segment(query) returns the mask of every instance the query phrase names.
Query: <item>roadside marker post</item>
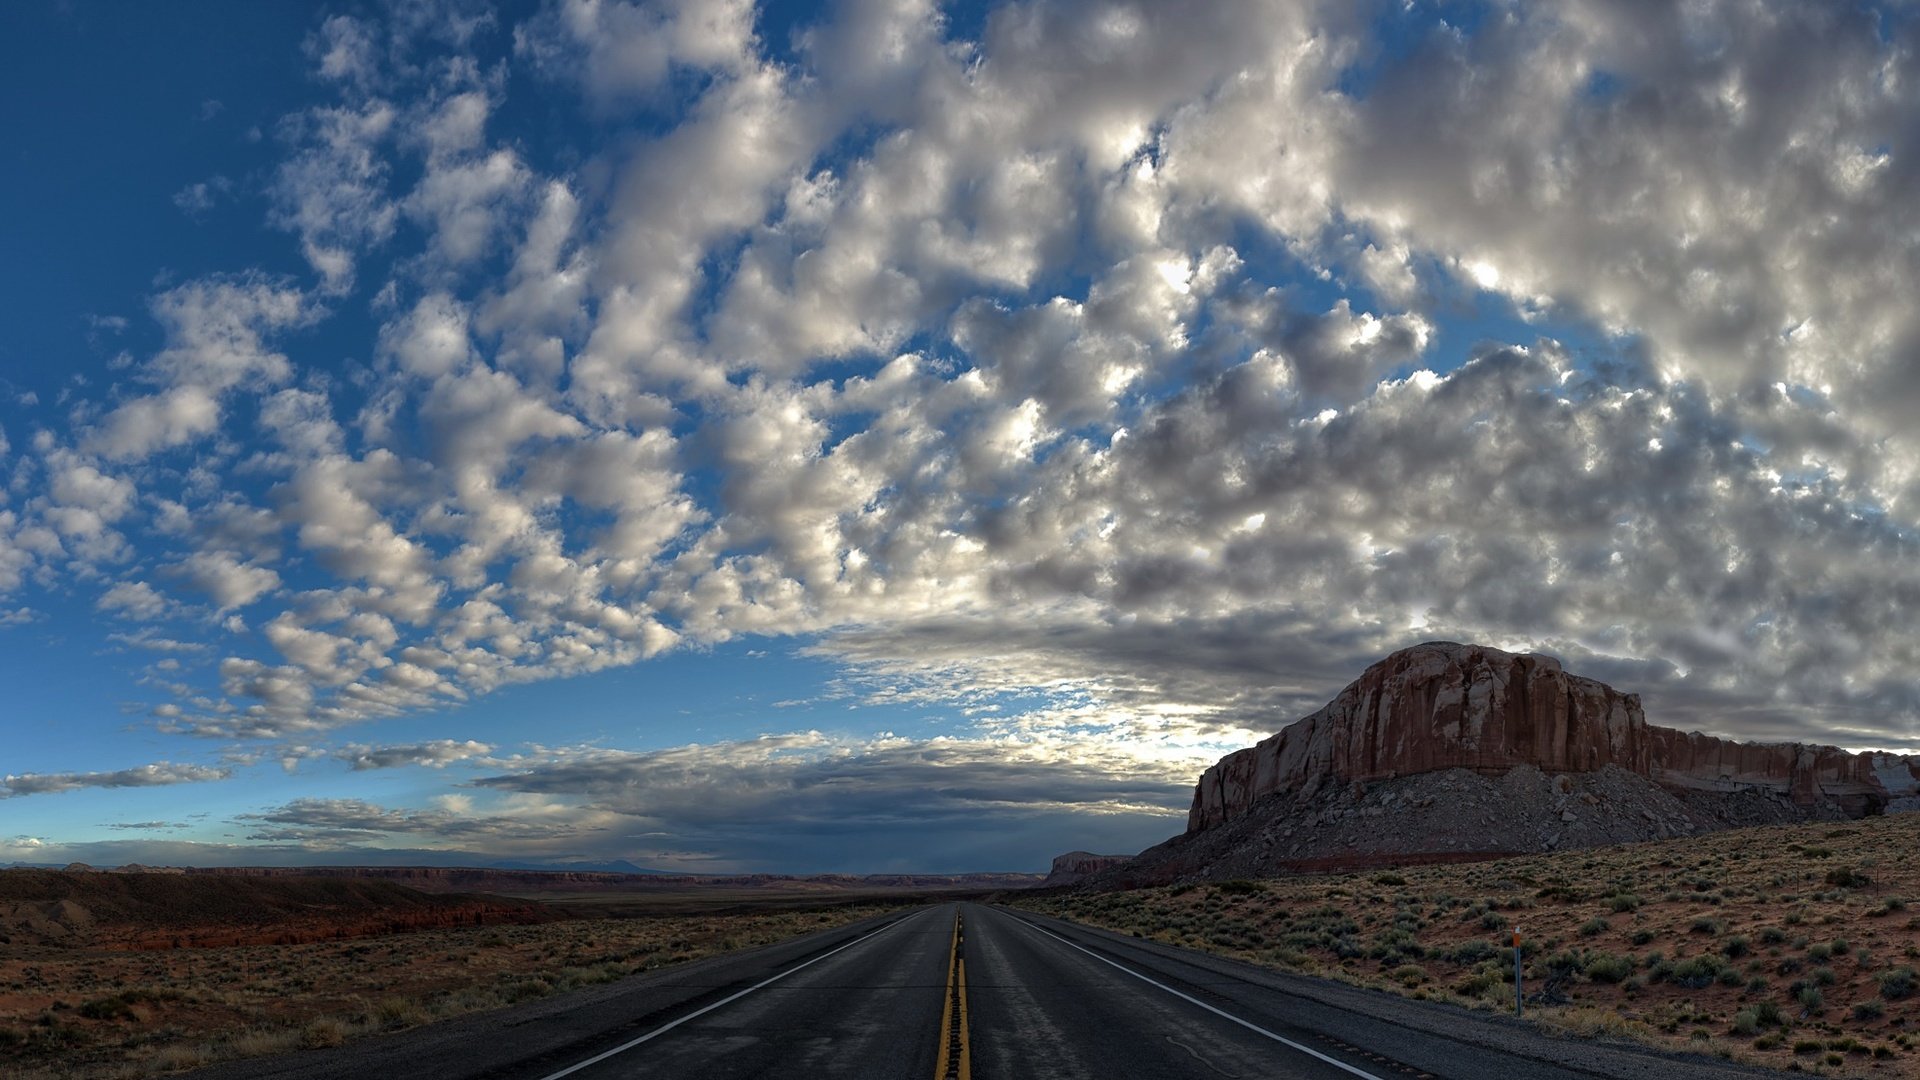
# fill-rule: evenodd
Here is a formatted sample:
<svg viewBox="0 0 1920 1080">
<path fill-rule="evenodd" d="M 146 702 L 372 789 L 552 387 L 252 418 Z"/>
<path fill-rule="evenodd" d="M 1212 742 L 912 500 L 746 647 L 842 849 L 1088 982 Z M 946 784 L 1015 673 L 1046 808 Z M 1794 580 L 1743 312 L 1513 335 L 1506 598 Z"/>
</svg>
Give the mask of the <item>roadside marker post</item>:
<svg viewBox="0 0 1920 1080">
<path fill-rule="evenodd" d="M 1521 935 L 1517 926 L 1512 933 L 1512 942 L 1514 961 L 1514 976 L 1516 999 L 1516 1017 L 1523 1016 L 1522 962 Z"/>
</svg>

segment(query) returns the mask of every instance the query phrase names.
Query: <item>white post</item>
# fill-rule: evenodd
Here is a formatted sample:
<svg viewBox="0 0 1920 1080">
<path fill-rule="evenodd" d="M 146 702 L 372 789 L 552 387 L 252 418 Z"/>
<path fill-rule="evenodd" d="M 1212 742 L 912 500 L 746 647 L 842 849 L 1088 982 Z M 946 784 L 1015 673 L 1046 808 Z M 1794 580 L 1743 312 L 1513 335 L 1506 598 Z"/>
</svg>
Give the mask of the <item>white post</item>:
<svg viewBox="0 0 1920 1080">
<path fill-rule="evenodd" d="M 1521 935 L 1517 926 L 1513 932 L 1512 939 L 1514 962 L 1514 976 L 1516 1000 L 1516 1017 L 1523 1016 L 1523 1004 Z"/>
</svg>

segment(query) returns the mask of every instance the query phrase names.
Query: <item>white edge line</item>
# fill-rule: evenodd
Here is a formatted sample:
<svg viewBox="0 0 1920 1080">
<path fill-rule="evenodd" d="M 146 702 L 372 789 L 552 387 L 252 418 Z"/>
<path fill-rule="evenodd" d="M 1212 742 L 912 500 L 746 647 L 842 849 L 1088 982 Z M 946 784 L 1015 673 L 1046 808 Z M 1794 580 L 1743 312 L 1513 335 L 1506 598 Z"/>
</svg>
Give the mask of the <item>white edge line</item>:
<svg viewBox="0 0 1920 1080">
<path fill-rule="evenodd" d="M 546 1076 L 541 1080 L 558 1080 L 645 1043 L 681 1025 L 728 1004 L 838 953 L 908 921 L 910 916 L 895 921 L 843 944 L 829 951 L 779 973 L 756 984 L 668 1023 L 628 1042 Z"/>
<path fill-rule="evenodd" d="M 1055 939 L 1091 957 L 1186 1001 L 1243 1027 L 1365 1080 L 1382 1080 L 1384 1079 L 1259 1026 L 1155 980 L 1096 953 L 1024 919 L 1014 916 L 1014 920 L 1044 935 Z"/>
</svg>

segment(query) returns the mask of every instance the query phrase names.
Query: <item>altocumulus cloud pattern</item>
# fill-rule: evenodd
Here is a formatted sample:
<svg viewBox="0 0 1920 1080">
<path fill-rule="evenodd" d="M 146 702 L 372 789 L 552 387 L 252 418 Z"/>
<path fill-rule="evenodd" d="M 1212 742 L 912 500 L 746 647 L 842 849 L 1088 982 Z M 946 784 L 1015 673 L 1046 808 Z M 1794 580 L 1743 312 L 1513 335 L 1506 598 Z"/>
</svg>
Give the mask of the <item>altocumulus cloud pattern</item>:
<svg viewBox="0 0 1920 1080">
<path fill-rule="evenodd" d="M 853 0 L 799 12 L 734 2 L 569 0 L 517 7 L 397 0 L 270 27 L 272 92 L 202 100 L 188 87 L 174 123 L 228 149 L 140 205 L 196 240 L 83 301 L 92 318 L 62 325 L 72 362 L 0 354 L 0 638 L 25 670 L 49 634 L 121 680 L 104 712 L 55 684 L 12 708 L 0 859 L 218 861 L 628 857 L 675 869 L 971 869 L 1032 866 L 1062 847 L 1138 847 L 1173 831 L 1196 767 L 1319 704 L 1372 658 L 1421 639 L 1551 650 L 1575 670 L 1645 693 L 1651 720 L 1734 736 L 1914 749 L 1920 397 L 1920 111 L 1915 20 L 1898 4 L 1706 2 L 1655 10 L 1606 2 L 1418 4 L 1020 2 L 981 6 Z M 645 705 L 646 687 L 692 677 L 752 685 L 780 657 L 807 667 L 809 712 L 772 701 L 727 728 Z M 513 687 L 613 679 L 623 688 L 557 711 Z"/>
</svg>

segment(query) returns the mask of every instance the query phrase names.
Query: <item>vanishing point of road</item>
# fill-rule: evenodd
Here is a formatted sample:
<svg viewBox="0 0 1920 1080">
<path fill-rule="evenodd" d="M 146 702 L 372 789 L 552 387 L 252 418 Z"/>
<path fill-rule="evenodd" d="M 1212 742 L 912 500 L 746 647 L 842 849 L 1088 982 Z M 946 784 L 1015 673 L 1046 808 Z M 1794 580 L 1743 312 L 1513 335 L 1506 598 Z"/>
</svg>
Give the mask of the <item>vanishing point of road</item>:
<svg viewBox="0 0 1920 1080">
<path fill-rule="evenodd" d="M 218 1066 L 192 1074 L 205 1080 L 365 1080 L 366 1076 L 536 1080 L 646 1078 L 842 1077 L 869 1080 L 1117 1080 L 1272 1078 L 1279 1080 L 1539 1080 L 1755 1077 L 1779 1075 L 1704 1057 L 1669 1054 L 1618 1044 L 1553 1038 L 1513 1019 L 1405 999 L 1256 967 L 997 906 L 951 902 L 894 914 L 764 947 L 630 977 L 618 983 L 327 1050 Z"/>
</svg>

